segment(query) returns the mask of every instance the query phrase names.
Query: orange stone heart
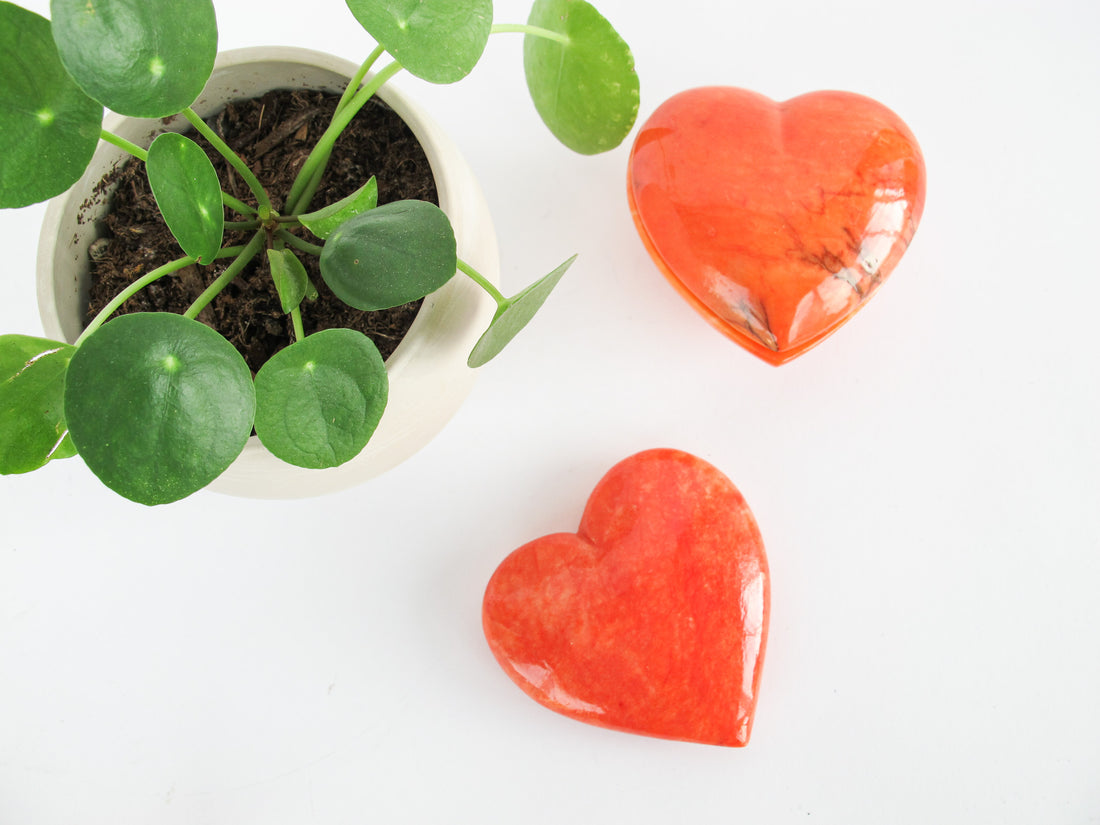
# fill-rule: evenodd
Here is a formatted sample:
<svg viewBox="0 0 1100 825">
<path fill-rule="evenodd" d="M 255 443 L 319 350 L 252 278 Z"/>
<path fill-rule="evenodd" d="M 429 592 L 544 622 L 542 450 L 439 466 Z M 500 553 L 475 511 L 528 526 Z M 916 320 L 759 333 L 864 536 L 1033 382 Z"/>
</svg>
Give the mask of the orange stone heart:
<svg viewBox="0 0 1100 825">
<path fill-rule="evenodd" d="M 714 326 L 753 353 L 775 366 L 789 361 L 822 341 L 859 310 L 898 264 L 916 229 L 923 210 L 926 182 L 924 162 L 915 137 L 897 115 L 872 99 L 846 92 L 821 91 L 778 103 L 754 92 L 728 87 L 703 87 L 680 93 L 662 104 L 639 131 L 629 161 L 628 197 L 636 225 L 649 253 L 672 284 Z"/>
<path fill-rule="evenodd" d="M 657 737 L 728 746 L 745 746 L 752 727 L 767 633 L 770 595 L 766 554 L 754 518 L 739 491 L 720 471 L 701 459 L 679 451 L 662 449 L 636 454 L 613 467 L 591 493 L 577 533 L 551 534 L 518 548 L 501 563 L 488 584 L 483 603 L 483 627 L 492 652 L 510 678 L 537 702 L 566 716 L 603 727 Z"/>
</svg>

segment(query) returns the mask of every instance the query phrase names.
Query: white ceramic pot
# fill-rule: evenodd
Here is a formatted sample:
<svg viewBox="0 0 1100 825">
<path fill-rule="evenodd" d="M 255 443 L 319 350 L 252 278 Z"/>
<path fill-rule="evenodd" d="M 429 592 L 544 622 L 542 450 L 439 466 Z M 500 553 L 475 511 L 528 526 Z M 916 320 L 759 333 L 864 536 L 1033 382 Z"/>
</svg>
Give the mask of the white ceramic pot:
<svg viewBox="0 0 1100 825">
<path fill-rule="evenodd" d="M 471 390 L 476 373 L 465 365 L 468 354 L 493 316 L 494 301 L 461 274 L 426 299 L 408 333 L 387 362 L 390 387 L 388 406 L 374 435 L 359 457 L 329 470 L 308 470 L 283 463 L 268 452 L 255 436 L 250 439 L 243 453 L 209 489 L 234 495 L 258 498 L 295 498 L 315 496 L 351 487 L 398 465 L 430 441 L 451 418 Z M 37 268 L 39 309 L 47 336 L 73 343 L 82 330 L 88 302 L 88 246 L 97 238 L 97 217 L 104 212 L 106 197 L 88 207 L 94 185 L 124 157 L 122 151 L 102 142 L 82 180 L 48 206 L 40 238 Z M 454 144 L 420 108 L 388 84 L 378 94 L 409 126 L 429 158 L 441 207 L 453 224 L 459 255 L 494 283 L 499 283 L 499 258 L 495 232 L 481 188 Z M 212 77 L 193 107 L 202 118 L 213 114 L 231 100 L 252 98 L 278 88 L 307 88 L 340 91 L 357 68 L 353 63 L 322 53 L 296 48 L 270 47 L 229 51 L 219 55 Z M 104 128 L 146 147 L 157 133 L 171 129 L 181 131 L 188 125 L 181 117 L 168 123 L 110 115 Z"/>
</svg>

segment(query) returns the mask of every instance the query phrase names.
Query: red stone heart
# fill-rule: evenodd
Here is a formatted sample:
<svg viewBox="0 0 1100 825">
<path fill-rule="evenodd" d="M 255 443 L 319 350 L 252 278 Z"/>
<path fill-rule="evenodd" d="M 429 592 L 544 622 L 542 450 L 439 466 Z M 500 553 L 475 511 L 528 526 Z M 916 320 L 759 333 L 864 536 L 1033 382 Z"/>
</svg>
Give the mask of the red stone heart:
<svg viewBox="0 0 1100 825">
<path fill-rule="evenodd" d="M 783 364 L 816 345 L 852 316 L 880 286 L 900 260 L 918 225 L 925 198 L 925 166 L 915 137 L 897 115 L 871 99 L 846 92 L 814 92 L 780 103 L 746 90 L 725 87 L 703 87 L 678 94 L 661 105 L 640 130 L 630 155 L 628 195 L 637 227 L 652 257 L 673 285 L 713 325 L 769 364 Z"/>
<path fill-rule="evenodd" d="M 577 533 L 552 534 L 524 545 L 506 558 L 490 579 L 483 602 L 483 625 L 491 650 L 507 674 L 534 700 L 568 717 L 613 729 L 665 738 L 731 746 L 747 744 L 753 719 L 767 633 L 770 597 L 766 554 L 752 514 L 736 487 L 714 467 L 690 454 L 664 449 L 640 453 L 614 466 L 591 493 Z"/>
</svg>

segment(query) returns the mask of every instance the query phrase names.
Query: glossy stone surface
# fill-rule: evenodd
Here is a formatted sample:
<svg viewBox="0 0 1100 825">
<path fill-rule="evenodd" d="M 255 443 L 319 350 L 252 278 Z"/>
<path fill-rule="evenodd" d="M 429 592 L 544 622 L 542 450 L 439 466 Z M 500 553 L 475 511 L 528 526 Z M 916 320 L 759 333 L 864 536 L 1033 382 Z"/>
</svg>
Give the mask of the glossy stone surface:
<svg viewBox="0 0 1100 825">
<path fill-rule="evenodd" d="M 639 131 L 629 161 L 628 195 L 635 222 L 647 249 L 671 283 L 715 327 L 770 364 L 784 364 L 823 340 L 861 308 L 897 265 L 915 232 L 923 209 L 926 181 L 924 162 L 915 137 L 897 115 L 874 100 L 851 93 L 822 90 L 779 103 L 751 91 L 728 87 L 703 87 L 679 93 L 660 106 Z"/>
<path fill-rule="evenodd" d="M 639 453 L 619 463 L 599 482 L 588 500 L 578 532 L 551 534 L 520 547 L 503 561 L 489 582 L 483 602 L 483 627 L 492 652 L 512 680 L 537 702 L 568 717 L 612 729 L 651 736 L 727 746 L 744 746 L 750 738 L 768 626 L 770 590 L 764 547 L 752 513 L 734 484 L 712 465 L 687 453 L 663 449 Z"/>
</svg>

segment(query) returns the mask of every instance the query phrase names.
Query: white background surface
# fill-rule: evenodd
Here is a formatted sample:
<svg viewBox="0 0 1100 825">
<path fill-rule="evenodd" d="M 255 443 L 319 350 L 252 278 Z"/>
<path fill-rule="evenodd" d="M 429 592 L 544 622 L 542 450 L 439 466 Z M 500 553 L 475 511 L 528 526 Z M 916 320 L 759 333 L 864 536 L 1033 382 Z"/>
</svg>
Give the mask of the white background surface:
<svg viewBox="0 0 1100 825">
<path fill-rule="evenodd" d="M 514 291 L 576 251 L 582 256 L 536 322 L 484 373 L 467 404 L 433 444 L 384 478 L 324 499 L 276 504 L 203 494 L 153 510 L 114 497 L 76 459 L 0 482 L 0 825 L 290 825 L 380 822 L 1100 823 L 1100 371 L 1096 334 L 1100 273 L 1093 249 L 1100 216 L 1099 8 L 1092 0 L 730 3 L 605 0 L 600 7 L 633 46 L 642 81 L 642 119 L 671 94 L 699 84 L 741 85 L 780 99 L 825 87 L 872 95 L 900 113 L 921 141 L 930 179 L 925 216 L 907 256 L 875 300 L 826 343 L 781 369 L 764 365 L 712 330 L 663 281 L 637 239 L 623 195 L 628 146 L 594 159 L 571 155 L 545 133 L 525 95 L 518 36 L 494 37 L 483 64 L 459 86 L 435 89 L 403 75 L 396 82 L 431 107 L 478 171 L 500 231 L 505 291 Z M 529 701 L 498 669 L 480 633 L 480 598 L 494 567 L 510 550 L 546 532 L 574 529 L 591 486 L 619 459 L 655 445 L 688 449 L 726 471 L 754 508 L 770 554 L 773 594 L 771 633 L 753 738 L 747 749 L 721 749 L 611 733 L 562 718 Z M 339 0 L 304 3 L 219 0 L 221 46 L 299 44 L 358 60 L 370 47 Z M 42 206 L 0 215 L 4 255 L 0 331 L 39 334 L 32 260 Z M 497 22 L 523 22 L 525 3 L 497 0 Z"/>
</svg>

